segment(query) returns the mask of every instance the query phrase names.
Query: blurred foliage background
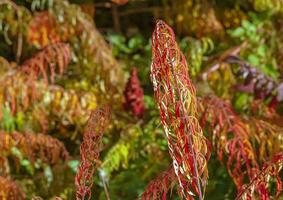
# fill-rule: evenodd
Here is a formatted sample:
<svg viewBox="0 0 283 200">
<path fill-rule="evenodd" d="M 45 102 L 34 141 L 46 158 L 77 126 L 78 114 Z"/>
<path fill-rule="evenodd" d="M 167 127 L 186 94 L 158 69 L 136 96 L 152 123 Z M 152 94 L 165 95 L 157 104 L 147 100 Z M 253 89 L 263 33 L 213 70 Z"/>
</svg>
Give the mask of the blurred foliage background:
<svg viewBox="0 0 283 200">
<path fill-rule="evenodd" d="M 153 98 L 153 91 L 150 79 L 151 51 L 151 36 L 156 19 L 162 19 L 172 26 L 176 34 L 178 42 L 188 61 L 190 76 L 197 89 L 197 96 L 202 97 L 213 94 L 230 103 L 240 117 L 248 123 L 250 117 L 268 121 L 274 133 L 272 137 L 258 138 L 259 132 L 253 131 L 252 143 L 261 164 L 283 149 L 283 121 L 282 114 L 283 86 L 282 82 L 283 74 L 283 28 L 283 3 L 279 0 L 131 0 L 92 0 L 0 0 L 0 103 L 1 107 L 0 160 L 0 196 L 4 199 L 53 199 L 57 196 L 63 199 L 75 199 L 75 189 L 74 178 L 80 161 L 79 150 L 85 125 L 91 111 L 98 106 L 107 104 L 111 106 L 112 119 L 103 137 L 99 168 L 94 178 L 93 199 L 106 199 L 105 192 L 109 193 L 111 199 L 120 200 L 135 199 L 143 192 L 148 182 L 168 168 L 171 162 L 166 141 L 159 118 L 159 113 Z M 207 200 L 235 199 L 237 190 L 226 168 L 225 160 L 219 161 L 217 153 L 213 151 L 209 164 L 209 179 L 206 194 Z M 270 141 L 269 146 L 262 153 L 258 150 L 262 140 Z M 167 195 L 168 199 L 179 199 L 174 188 L 172 194 Z M 210 140 L 210 130 L 204 126 L 204 132 Z"/>
</svg>

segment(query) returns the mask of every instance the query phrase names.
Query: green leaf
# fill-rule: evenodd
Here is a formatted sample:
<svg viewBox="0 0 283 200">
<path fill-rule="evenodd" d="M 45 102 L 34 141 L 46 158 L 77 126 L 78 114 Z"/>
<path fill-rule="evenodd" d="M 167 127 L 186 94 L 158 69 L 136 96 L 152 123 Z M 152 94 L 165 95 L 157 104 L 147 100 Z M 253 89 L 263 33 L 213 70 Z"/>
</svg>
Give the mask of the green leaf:
<svg viewBox="0 0 283 200">
<path fill-rule="evenodd" d="M 73 173 L 76 173 L 78 169 L 80 163 L 79 160 L 72 160 L 67 163 L 68 167 L 70 167 Z"/>
<path fill-rule="evenodd" d="M 256 25 L 255 25 L 250 22 L 246 20 L 242 20 L 242 24 L 243 28 L 244 28 L 249 31 L 252 32 L 256 32 L 257 30 L 257 29 Z"/>
<path fill-rule="evenodd" d="M 34 169 L 32 165 L 29 160 L 25 159 L 21 160 L 21 166 L 23 166 L 31 176 L 32 175 L 34 174 Z"/>
<path fill-rule="evenodd" d="M 260 45 L 257 50 L 258 55 L 262 56 L 263 58 L 265 56 L 266 52 L 266 46 L 264 45 Z"/>
<path fill-rule="evenodd" d="M 11 132 L 15 130 L 15 124 L 14 119 L 10 112 L 10 108 L 5 106 L 3 106 L 2 109 L 3 118 L 1 122 L 1 127 L 5 130 Z"/>
<path fill-rule="evenodd" d="M 110 42 L 117 48 L 118 52 L 121 51 L 125 53 L 130 53 L 130 49 L 125 45 L 126 41 L 126 38 L 124 36 L 120 35 L 111 35 L 108 37 Z"/>
<path fill-rule="evenodd" d="M 234 30 L 230 31 L 230 35 L 233 37 L 240 37 L 244 35 L 245 34 L 245 30 L 241 27 L 239 27 Z"/>
<path fill-rule="evenodd" d="M 153 109 L 155 105 L 154 100 L 152 97 L 153 96 L 144 95 L 144 101 L 147 108 L 149 108 Z"/>
<path fill-rule="evenodd" d="M 132 37 L 129 41 L 128 43 L 128 47 L 133 50 L 136 49 L 140 48 L 142 46 L 143 42 L 143 38 L 140 36 L 134 36 L 136 37 Z"/>
<path fill-rule="evenodd" d="M 239 93 L 239 95 L 237 95 L 236 100 L 234 105 L 236 110 L 240 110 L 246 107 L 246 105 L 248 105 L 249 98 L 250 98 L 248 94 L 244 93 Z"/>
<path fill-rule="evenodd" d="M 22 160 L 23 158 L 23 156 L 20 150 L 16 147 L 12 147 L 11 149 L 12 155 L 13 155 L 19 159 Z"/>
<path fill-rule="evenodd" d="M 260 61 L 258 57 L 256 55 L 252 54 L 251 53 L 248 57 L 249 64 L 250 63 L 253 65 L 257 66 L 261 63 L 258 61 Z"/>
<path fill-rule="evenodd" d="M 53 173 L 51 167 L 48 165 L 47 164 L 44 168 L 44 175 L 46 178 L 48 185 L 50 185 L 53 180 Z"/>
<path fill-rule="evenodd" d="M 25 116 L 23 112 L 18 112 L 16 115 L 15 122 L 17 126 L 17 129 L 20 131 L 22 131 L 24 126 L 24 118 Z"/>
</svg>

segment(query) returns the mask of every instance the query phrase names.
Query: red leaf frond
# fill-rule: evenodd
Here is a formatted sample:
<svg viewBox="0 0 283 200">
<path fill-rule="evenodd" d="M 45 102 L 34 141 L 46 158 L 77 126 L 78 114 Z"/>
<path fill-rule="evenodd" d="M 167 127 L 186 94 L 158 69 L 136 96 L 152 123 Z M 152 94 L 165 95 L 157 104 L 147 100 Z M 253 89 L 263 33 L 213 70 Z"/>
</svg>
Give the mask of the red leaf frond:
<svg viewBox="0 0 283 200">
<path fill-rule="evenodd" d="M 29 160 L 34 161 L 34 156 L 33 158 L 32 150 L 29 145 L 29 144 L 24 136 L 25 135 L 17 132 L 10 133 L 4 132 L 0 132 L 0 141 L 1 159 L 3 160 L 9 156 L 13 155 L 12 154 L 12 148 L 16 148 L 15 147 L 20 150 L 23 156 L 28 158 Z M 8 159 L 6 164 L 5 162 L 5 165 L 1 165 L 1 170 L 7 172 L 5 173 L 9 173 L 9 169 L 5 169 L 9 167 Z M 16 167 L 18 167 L 19 159 L 20 158 L 14 157 L 15 163 L 16 163 Z M 3 163 L 0 164 L 4 164 L 4 161 Z"/>
<path fill-rule="evenodd" d="M 34 45 L 39 48 L 42 48 L 48 45 L 56 43 L 62 41 L 62 34 L 60 34 L 58 25 L 54 16 L 52 15 L 47 11 L 43 11 L 36 14 L 31 20 L 28 26 L 28 42 Z"/>
<path fill-rule="evenodd" d="M 126 87 L 124 93 L 125 100 L 124 104 L 124 108 L 127 110 L 131 111 L 132 114 L 137 117 L 142 117 L 144 113 L 144 101 L 143 90 L 140 84 L 138 77 L 138 73 L 136 68 L 133 68 L 131 72 L 131 75 L 126 85 Z"/>
<path fill-rule="evenodd" d="M 31 79 L 36 79 L 40 75 L 41 75 L 47 84 L 49 79 L 53 83 L 55 79 L 56 71 L 56 67 L 58 67 L 59 73 L 59 75 L 62 75 L 64 71 L 70 62 L 71 60 L 71 49 L 69 45 L 64 43 L 57 43 L 48 46 L 36 54 L 31 58 L 25 61 L 22 66 L 21 66 L 24 73 L 28 74 Z"/>
<path fill-rule="evenodd" d="M 249 118 L 246 120 L 246 124 L 248 124 L 249 129 L 251 137 L 255 139 L 259 159 L 264 162 L 271 159 L 274 155 L 280 152 L 283 152 L 283 127 L 281 127 L 275 124 L 273 124 L 267 121 L 255 118 Z"/>
<path fill-rule="evenodd" d="M 73 90 L 66 90 L 58 86 L 49 86 L 45 93 L 49 97 L 49 101 L 42 104 L 42 110 L 45 112 L 41 115 L 50 115 L 45 118 L 55 118 L 59 121 L 64 125 L 75 124 L 85 124 L 92 110 L 96 108 L 97 104 L 96 97 L 93 93 L 89 92 L 81 92 L 79 93 Z M 44 97 L 40 98 L 43 99 Z"/>
<path fill-rule="evenodd" d="M 254 99 L 251 104 L 250 109 L 251 107 L 251 115 L 258 116 L 263 119 L 270 121 L 270 119 L 273 123 L 277 121 L 280 121 L 280 116 L 278 114 L 275 109 L 266 105 L 263 100 L 259 99 Z M 281 120 L 281 123 L 279 122 L 278 124 L 281 124 L 283 122 Z"/>
<path fill-rule="evenodd" d="M 276 182 L 276 196 L 278 197 L 282 191 L 282 181 L 279 174 L 283 166 L 283 154 L 282 152 L 276 155 L 275 155 L 271 161 L 266 163 L 263 168 L 248 185 L 243 187 L 237 198 L 237 200 L 251 200 L 256 198 L 254 193 L 258 193 L 262 200 L 269 200 L 270 198 L 268 193 L 268 189 L 270 182 L 273 178 Z"/>
<path fill-rule="evenodd" d="M 63 143 L 56 139 L 51 136 L 39 133 L 40 134 L 26 133 L 24 134 L 16 132 L 10 133 L 4 132 L 0 132 L 0 143 L 1 157 L 5 157 L 13 155 L 12 152 L 12 148 L 16 147 L 20 150 L 23 155 L 33 162 L 36 158 L 40 158 L 41 161 L 50 164 L 55 164 L 62 160 L 66 160 L 69 155 Z M 17 158 L 15 156 L 14 161 L 18 162 Z"/>
<path fill-rule="evenodd" d="M 175 174 L 175 171 L 173 166 L 170 166 L 166 171 L 162 173 L 149 183 L 143 193 L 139 199 L 144 200 L 159 199 L 166 200 L 166 195 L 169 191 L 170 189 L 171 191 L 176 183 L 177 179 L 177 178 Z"/>
<path fill-rule="evenodd" d="M 202 114 L 200 118 L 201 123 L 203 128 L 207 124 L 205 123 L 209 123 L 209 130 L 212 134 L 213 145 L 216 149 L 217 153 L 219 159 L 222 160 L 224 151 L 227 155 L 228 159 L 226 164 L 228 171 L 230 175 L 233 179 L 238 189 L 239 190 L 243 184 L 244 178 L 247 173 L 250 180 L 254 177 L 255 172 L 259 167 L 256 159 L 256 155 L 250 140 L 249 130 L 245 124 L 241 119 L 235 112 L 230 104 L 219 98 L 214 96 L 209 96 L 202 99 L 200 104 L 199 109 Z"/>
<path fill-rule="evenodd" d="M 188 67 L 184 56 L 177 44 L 175 40 L 175 36 L 171 28 L 162 21 L 158 21 L 152 36 L 152 54 L 153 54 L 151 70 L 151 76 L 154 88 L 155 99 L 159 107 L 161 120 L 168 142 L 169 151 L 173 160 L 173 164 L 180 188 L 182 192 L 182 196 L 186 199 L 193 199 L 193 196 L 198 195 L 199 199 L 203 199 L 203 196 L 207 181 L 208 175 L 207 164 L 210 154 L 210 150 L 207 146 L 207 141 L 203 134 L 198 122 L 196 109 L 197 105 L 196 98 L 195 89 L 189 78 Z"/>
<path fill-rule="evenodd" d="M 88 121 L 87 125 L 86 130 L 83 137 L 83 141 L 80 147 L 81 161 L 75 180 L 76 188 L 77 186 L 76 197 L 77 200 L 86 199 L 91 199 L 91 190 L 93 183 L 93 174 L 99 163 L 99 156 L 101 147 L 102 137 L 105 129 L 108 123 L 110 116 L 110 112 L 109 107 L 106 107 L 93 111 Z"/>
<path fill-rule="evenodd" d="M 22 73 L 18 71 L 13 70 L 9 70 L 0 80 L 0 101 L 1 105 L 5 105 L 9 107 L 11 111 L 12 114 L 14 114 L 18 111 L 24 110 L 28 108 L 32 101 L 34 101 L 37 97 L 36 81 L 29 81 L 29 77 Z M 2 109 L 0 109 L 0 120 L 2 117 Z"/>
<path fill-rule="evenodd" d="M 108 100 L 114 100 L 114 104 L 117 99 L 121 100 L 120 99 L 125 85 L 125 77 L 121 65 L 112 55 L 112 51 L 102 35 L 97 29 L 94 24 L 91 18 L 81 11 L 79 9 L 76 13 L 72 12 L 65 13 L 64 18 L 69 19 L 64 21 L 74 20 L 74 15 L 76 16 L 77 22 L 76 26 L 70 26 L 70 23 L 59 22 L 63 29 L 70 30 L 66 32 L 72 32 L 74 28 L 78 38 L 78 39 L 82 41 L 83 48 L 79 48 L 79 55 L 83 55 L 92 58 L 88 62 L 93 64 L 89 64 L 85 66 L 87 70 L 90 66 L 97 80 L 92 83 L 95 84 L 99 83 L 97 86 L 101 94 L 101 97 L 99 96 L 103 101 Z M 66 2 L 60 3 L 62 2 L 58 1 L 56 3 L 58 7 L 56 9 L 60 12 L 62 7 L 66 7 L 63 9 L 68 9 Z M 93 68 L 93 65 L 97 66 Z M 89 71 L 86 72 L 89 74 Z"/>
<path fill-rule="evenodd" d="M 67 159 L 69 155 L 63 143 L 57 139 L 51 136 L 43 134 L 36 134 L 28 133 L 26 134 L 25 135 L 25 139 L 27 143 L 31 149 L 33 153 L 33 157 L 36 157 L 41 159 L 41 161 L 46 162 L 50 164 L 55 164 L 59 162 L 61 160 L 65 160 Z"/>
<path fill-rule="evenodd" d="M 25 196 L 23 192 L 19 186 L 18 185 L 18 184 L 13 181 L 9 178 L 3 177 L 0 176 L 0 199 L 6 200 L 4 199 L 11 200 L 24 200 L 25 198 Z"/>
<path fill-rule="evenodd" d="M 32 113 L 34 125 L 39 123 L 41 132 L 45 132 L 48 127 L 47 117 L 55 118 L 64 125 L 75 124 L 85 124 L 92 109 L 96 108 L 97 104 L 97 98 L 93 92 L 77 92 L 73 90 L 66 90 L 59 86 L 46 84 L 42 81 L 38 80 L 36 81 L 30 80 L 28 76 L 16 70 L 9 70 L 0 80 L 0 104 L 5 105 L 10 111 L 11 115 L 14 115 L 18 112 L 26 111 L 32 107 Z M 0 119 L 2 119 L 2 107 L 0 110 Z"/>
</svg>

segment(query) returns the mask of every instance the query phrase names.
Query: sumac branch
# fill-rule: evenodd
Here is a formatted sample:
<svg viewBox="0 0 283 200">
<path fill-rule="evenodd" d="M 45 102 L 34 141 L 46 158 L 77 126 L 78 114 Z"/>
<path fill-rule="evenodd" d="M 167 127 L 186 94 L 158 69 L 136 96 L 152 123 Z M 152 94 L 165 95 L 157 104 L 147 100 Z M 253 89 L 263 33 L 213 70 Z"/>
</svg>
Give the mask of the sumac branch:
<svg viewBox="0 0 283 200">
<path fill-rule="evenodd" d="M 188 67 L 184 55 L 180 50 L 175 40 L 175 36 L 171 28 L 162 21 L 158 21 L 152 36 L 152 54 L 151 76 L 154 88 L 154 95 L 160 111 L 160 117 L 167 139 L 170 154 L 173 160 L 173 164 L 183 199 L 192 199 L 197 194 L 199 199 L 203 199 L 208 176 L 207 164 L 210 154 L 210 150 L 207 145 L 207 141 L 202 132 L 197 117 L 197 106 L 195 89 L 189 78 Z"/>
</svg>

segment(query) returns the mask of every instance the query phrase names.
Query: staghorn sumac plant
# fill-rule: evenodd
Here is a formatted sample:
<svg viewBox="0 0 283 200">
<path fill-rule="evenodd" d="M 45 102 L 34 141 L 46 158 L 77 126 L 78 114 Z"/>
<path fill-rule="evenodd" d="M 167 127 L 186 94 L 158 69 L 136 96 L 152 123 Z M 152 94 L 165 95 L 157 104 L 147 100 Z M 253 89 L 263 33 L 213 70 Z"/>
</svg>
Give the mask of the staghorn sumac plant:
<svg viewBox="0 0 283 200">
<path fill-rule="evenodd" d="M 258 156 L 259 161 L 264 162 L 271 159 L 272 157 L 278 153 L 283 151 L 283 127 L 277 125 L 271 122 L 266 121 L 258 118 L 253 117 L 249 117 L 246 121 L 247 126 L 248 125 L 251 137 L 255 139 L 253 143 L 255 143 L 257 148 L 256 149 Z"/>
<path fill-rule="evenodd" d="M 152 181 L 151 180 L 147 186 L 139 199 L 145 200 L 158 199 L 166 199 L 166 196 L 170 189 L 171 190 L 172 190 L 176 183 L 176 177 L 175 172 L 173 166 L 170 165 L 168 169 L 167 170 L 163 172 L 154 179 Z"/>
<path fill-rule="evenodd" d="M 238 190 L 238 199 L 253 199 L 255 192 L 257 198 L 265 200 L 270 199 L 269 188 L 273 188 L 269 183 L 271 178 L 275 179 L 276 185 L 277 196 L 280 194 L 282 186 L 279 173 L 282 167 L 282 128 L 267 121 L 257 119 L 251 117 L 243 119 L 237 115 L 229 103 L 213 95 L 209 95 L 198 99 L 201 125 L 203 128 L 207 127 L 212 139 L 213 146 L 217 156 L 221 162 L 225 162 L 227 169 L 235 184 Z M 177 178 L 174 172 L 173 165 L 171 167 L 150 182 L 141 196 L 141 199 L 165 199 L 168 192 L 177 182 Z M 272 160 L 263 164 L 262 168 L 259 161 L 265 161 L 270 159 L 273 155 L 277 155 Z"/>
<path fill-rule="evenodd" d="M 52 13 L 55 17 L 57 23 L 60 28 L 59 32 L 66 35 L 63 37 L 68 41 L 72 41 L 70 43 L 73 48 L 72 49 L 75 56 L 78 60 L 76 70 L 80 76 L 88 77 L 88 81 L 100 91 L 95 95 L 104 102 L 106 100 L 120 100 L 126 80 L 120 63 L 112 56 L 111 48 L 109 46 L 95 26 L 91 17 L 87 15 L 80 9 L 78 9 L 67 1 L 63 0 L 64 1 L 55 1 L 52 9 Z M 65 20 L 61 21 L 61 15 Z M 77 23 L 70 23 L 75 20 Z M 93 77 L 97 77 L 94 80 Z"/>
<path fill-rule="evenodd" d="M 254 94 L 256 98 L 261 99 L 265 99 L 269 97 L 273 99 L 270 103 L 271 108 L 272 107 L 276 107 L 277 104 L 283 100 L 283 98 L 282 93 L 283 95 L 282 86 L 283 84 L 281 83 L 276 82 L 273 78 L 265 74 L 260 70 L 256 67 L 252 66 L 248 63 L 235 56 L 230 56 L 225 59 L 225 63 L 226 62 L 230 64 L 235 64 L 239 66 L 238 70 L 233 70 L 235 75 L 235 76 L 240 77 L 243 79 L 243 85 L 238 86 L 238 89 L 243 91 L 245 92 L 249 92 Z"/>
<path fill-rule="evenodd" d="M 39 48 L 42 48 L 50 44 L 53 44 L 59 42 L 63 40 L 63 34 L 60 34 L 59 29 L 59 27 L 54 16 L 52 15 L 47 11 L 43 11 L 36 14 L 31 20 L 28 26 L 28 34 L 27 39 L 30 43 Z"/>
<path fill-rule="evenodd" d="M 274 155 L 271 161 L 265 163 L 262 170 L 257 173 L 257 174 L 251 181 L 248 185 L 243 186 L 242 190 L 241 191 L 238 195 L 236 199 L 237 200 L 251 200 L 256 198 L 256 197 L 255 193 L 259 193 L 258 194 L 263 200 L 267 200 L 271 199 L 267 191 L 271 180 L 274 179 L 276 183 L 276 196 L 279 197 L 279 195 L 282 191 L 282 181 L 280 177 L 280 172 L 283 167 L 283 152 Z"/>
<path fill-rule="evenodd" d="M 36 159 L 40 159 L 44 163 L 52 165 L 59 163 L 61 160 L 65 161 L 69 158 L 69 154 L 63 143 L 57 139 L 49 135 L 44 134 L 40 133 L 37 134 L 33 133 L 24 133 L 14 132 L 10 133 L 8 132 L 0 131 L 0 152 L 1 150 L 0 157 L 0 170 L 2 174 L 9 174 L 9 163 L 7 157 L 11 156 L 15 162 L 16 169 L 20 167 L 19 163 L 21 159 L 26 158 L 32 163 L 35 164 Z M 21 156 L 17 156 L 12 152 L 16 149 L 20 150 Z"/>
<path fill-rule="evenodd" d="M 226 55 L 206 71 L 201 75 L 204 77 L 208 76 L 208 75 L 217 70 L 221 70 L 221 67 L 228 68 L 228 67 L 232 69 L 231 71 L 236 78 L 237 76 L 237 83 L 235 84 L 235 88 L 240 91 L 253 94 L 255 98 L 260 100 L 269 99 L 269 107 L 274 108 L 283 100 L 283 83 L 275 80 L 273 77 L 269 76 L 257 67 L 253 66 L 244 60 L 243 60 L 236 56 L 231 54 L 232 55 Z"/>
<path fill-rule="evenodd" d="M 38 134 L 26 133 L 25 135 L 24 133 L 25 141 L 29 147 L 32 151 L 34 157 L 39 157 L 42 161 L 47 163 L 54 164 L 58 163 L 61 160 L 67 160 L 69 156 L 69 154 L 64 144 L 59 140 L 49 135 L 44 134 L 40 133 Z"/>
<path fill-rule="evenodd" d="M 12 70 L 4 75 L 0 81 L 0 103 L 8 108 L 12 116 L 16 115 L 20 112 L 26 112 L 31 110 L 32 116 L 32 124 L 35 128 L 39 121 L 40 129 L 35 132 L 45 132 L 50 124 L 46 118 L 52 118 L 60 121 L 63 125 L 74 124 L 81 124 L 86 122 L 91 110 L 95 108 L 97 103 L 95 94 L 91 92 L 78 92 L 72 89 L 64 89 L 63 87 L 56 85 L 46 85 L 43 80 L 31 81 L 27 75 L 22 73 L 18 70 Z M 0 119 L 3 119 L 3 112 L 0 108 Z"/>
<path fill-rule="evenodd" d="M 33 123 L 37 124 L 39 122 L 44 132 L 46 124 L 47 125 L 51 126 L 47 119 L 52 118 L 57 121 L 63 126 L 67 126 L 71 124 L 85 124 L 92 110 L 97 107 L 96 97 L 94 93 L 88 92 L 78 92 L 72 89 L 65 89 L 59 86 L 55 85 L 50 85 L 42 92 L 41 88 L 37 88 L 38 92 L 38 103 L 36 109 L 32 109 L 33 119 Z"/>
<path fill-rule="evenodd" d="M 8 177 L 4 177 L 0 176 L 0 199 L 5 200 L 13 200 L 11 199 L 18 200 L 22 200 L 26 199 L 25 196 L 25 195 L 16 182 L 15 182 L 9 178 Z"/>
<path fill-rule="evenodd" d="M 239 190 L 244 183 L 243 182 L 246 175 L 250 181 L 254 176 L 259 167 L 253 147 L 250 141 L 249 131 L 242 119 L 238 116 L 229 103 L 216 96 L 211 95 L 200 99 L 199 113 L 201 113 L 200 120 L 202 128 L 208 123 L 208 129 L 212 136 L 212 143 L 216 150 L 216 154 L 221 162 L 223 159 L 223 154 L 227 155 L 227 160 L 226 165 L 227 169 L 235 184 L 238 190 Z"/>
<path fill-rule="evenodd" d="M 41 51 L 36 54 L 31 58 L 27 60 L 16 70 L 12 63 L 7 62 L 7 64 L 11 66 L 4 75 L 0 78 L 0 103 L 9 107 L 13 115 L 19 111 L 26 111 L 30 104 L 36 100 L 38 100 L 39 96 L 43 96 L 44 92 L 47 88 L 49 80 L 49 78 L 52 84 L 55 80 L 55 75 L 58 73 L 61 76 L 69 63 L 71 59 L 71 50 L 68 44 L 61 43 L 57 43 L 46 47 Z M 40 75 L 45 79 L 42 81 L 37 80 Z M 2 109 L 0 109 L 0 120 L 2 117 Z M 60 69 L 56 69 L 57 66 Z"/>
<path fill-rule="evenodd" d="M 33 101 L 35 101 L 37 94 L 36 89 L 36 85 L 35 81 L 30 81 L 29 77 L 26 75 L 18 71 L 13 70 L 12 72 L 12 70 L 7 72 L 7 73 L 3 75 L 0 81 L 0 101 L 1 105 L 5 105 L 9 107 L 13 116 L 16 112 L 21 111 L 25 111 Z M 0 110 L 0 119 L 2 119 L 2 110 Z"/>
<path fill-rule="evenodd" d="M 98 108 L 92 112 L 90 117 L 87 123 L 87 125 L 80 148 L 81 162 L 76 175 L 75 179 L 76 189 L 77 187 L 76 196 L 77 200 L 91 199 L 91 190 L 93 183 L 93 175 L 99 163 L 99 157 L 102 138 L 104 131 L 108 123 L 110 116 L 110 111 L 108 105 L 102 108 Z"/>
<path fill-rule="evenodd" d="M 279 176 L 279 172 L 282 167 L 282 128 L 266 121 L 253 118 L 242 119 L 238 116 L 229 103 L 217 97 L 210 95 L 200 100 L 201 104 L 200 108 L 201 116 L 201 125 L 205 127 L 205 123 L 209 124 L 208 128 L 212 134 L 212 140 L 217 152 L 218 158 L 222 161 L 223 151 L 227 157 L 226 167 L 236 186 L 238 191 L 238 199 L 245 199 L 250 200 L 255 198 L 252 194 L 257 193 L 256 197 L 259 199 L 266 200 L 270 199 L 269 190 L 269 182 L 271 176 L 275 177 L 277 186 L 277 197 L 281 190 L 282 184 Z M 260 165 L 260 160 L 266 161 L 265 160 L 275 155 L 271 161 L 264 164 L 262 168 Z M 246 185 L 248 179 L 250 183 Z"/>
<path fill-rule="evenodd" d="M 70 62 L 71 60 L 71 49 L 69 45 L 70 44 L 60 43 L 56 43 L 46 47 L 31 58 L 25 61 L 22 65 L 22 71 L 27 74 L 32 78 L 36 79 L 40 74 L 46 82 L 49 82 L 49 78 L 50 76 L 50 81 L 53 83 L 55 79 L 56 72 L 56 65 L 59 69 L 59 75 L 62 75 L 64 71 Z M 49 70 L 50 75 L 48 77 L 48 68 Z"/>
<path fill-rule="evenodd" d="M 140 84 L 138 77 L 138 72 L 136 68 L 133 68 L 131 72 L 131 75 L 126 85 L 126 87 L 124 93 L 125 102 L 124 103 L 124 108 L 129 111 L 135 116 L 139 118 L 140 118 L 143 116 L 145 108 L 144 107 L 144 99 L 143 90 Z"/>
<path fill-rule="evenodd" d="M 158 21 L 152 36 L 152 54 L 151 77 L 154 88 L 154 95 L 160 111 L 160 117 L 167 139 L 170 154 L 173 160 L 173 165 L 178 181 L 179 188 L 182 198 L 188 199 L 192 199 L 197 195 L 199 199 L 203 199 L 208 176 L 207 163 L 210 156 L 210 150 L 206 138 L 204 137 L 197 118 L 197 105 L 195 89 L 189 78 L 188 67 L 184 56 L 177 44 L 175 40 L 175 36 L 172 30 L 167 24 L 162 21 Z"/>
</svg>

